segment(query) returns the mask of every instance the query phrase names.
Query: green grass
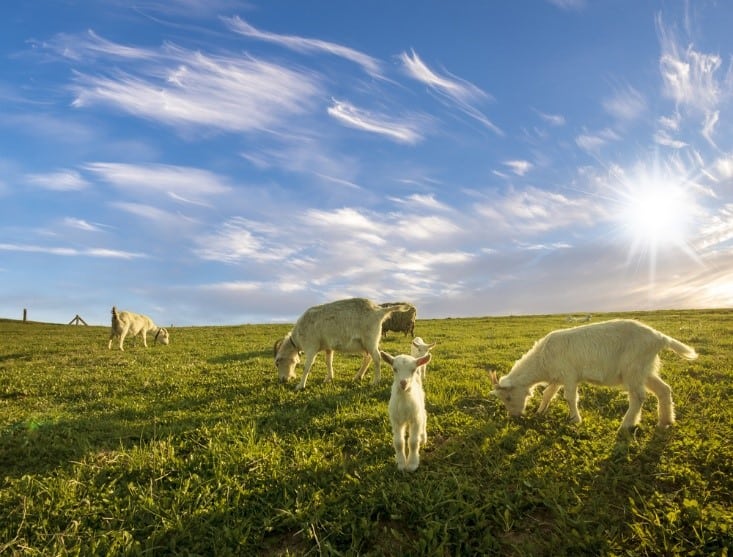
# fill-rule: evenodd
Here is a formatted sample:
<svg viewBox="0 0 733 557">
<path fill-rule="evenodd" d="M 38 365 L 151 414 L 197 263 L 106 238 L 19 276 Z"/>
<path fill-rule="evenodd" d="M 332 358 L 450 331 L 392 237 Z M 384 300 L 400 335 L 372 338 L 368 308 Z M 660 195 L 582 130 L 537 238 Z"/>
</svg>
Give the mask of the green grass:
<svg viewBox="0 0 733 557">
<path fill-rule="evenodd" d="M 415 333 L 437 343 L 426 381 L 429 440 L 415 474 L 397 472 L 387 411 L 391 370 L 379 386 L 352 382 L 360 357 L 336 355 L 334 385 L 324 385 L 325 366 L 320 355 L 304 393 L 278 383 L 271 353 L 273 342 L 290 328 L 284 325 L 174 328 L 170 347 L 127 344 L 125 353 L 107 350 L 107 328 L 0 321 L 0 554 L 87 555 L 109 554 L 410 555 L 725 555 L 733 542 L 733 311 L 646 312 L 634 316 L 696 348 L 701 357 L 692 363 L 664 351 L 662 376 L 672 387 L 679 421 L 671 430 L 656 430 L 656 398 L 647 398 L 640 428 L 632 437 L 616 435 L 627 404 L 625 392 L 594 386 L 580 387 L 582 425 L 568 425 L 565 400 L 555 400 L 544 418 L 533 416 L 540 396 L 532 398 L 527 418 L 511 421 L 490 393 L 489 368 L 503 374 L 539 337 L 566 324 L 561 316 L 419 320 Z M 391 334 L 381 347 L 394 354 L 409 351 L 408 339 Z"/>
</svg>

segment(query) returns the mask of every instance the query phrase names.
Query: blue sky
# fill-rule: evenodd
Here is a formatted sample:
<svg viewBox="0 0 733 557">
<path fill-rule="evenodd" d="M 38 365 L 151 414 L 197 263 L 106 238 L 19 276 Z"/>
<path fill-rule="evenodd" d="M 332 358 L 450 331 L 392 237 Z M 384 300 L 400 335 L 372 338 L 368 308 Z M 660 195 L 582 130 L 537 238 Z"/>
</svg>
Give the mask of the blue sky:
<svg viewBox="0 0 733 557">
<path fill-rule="evenodd" d="M 723 2 L 524 0 L 513 2 L 393 2 L 171 0 L 37 1 L 2 4 L 0 58 L 0 316 L 19 318 L 26 307 L 33 320 L 67 322 L 78 313 L 90 323 L 107 324 L 111 305 L 148 314 L 161 324 L 228 324 L 294 320 L 309 305 L 362 295 L 378 301 L 411 300 L 422 318 L 731 306 L 733 291 L 733 9 Z"/>
</svg>

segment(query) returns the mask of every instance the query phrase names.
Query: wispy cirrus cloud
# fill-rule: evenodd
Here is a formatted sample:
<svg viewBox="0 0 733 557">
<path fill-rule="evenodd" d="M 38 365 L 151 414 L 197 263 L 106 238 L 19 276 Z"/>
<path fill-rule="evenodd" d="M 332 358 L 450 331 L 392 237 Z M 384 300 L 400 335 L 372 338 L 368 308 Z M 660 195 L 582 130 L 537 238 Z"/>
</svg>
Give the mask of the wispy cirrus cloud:
<svg viewBox="0 0 733 557">
<path fill-rule="evenodd" d="M 224 179 L 210 171 L 191 167 L 160 164 L 138 164 L 103 162 L 95 162 L 84 165 L 85 170 L 92 173 L 105 182 L 123 191 L 139 194 L 165 194 L 172 199 L 189 203 L 202 204 L 201 200 L 207 197 L 227 193 L 232 189 Z"/>
<path fill-rule="evenodd" d="M 88 61 L 102 57 L 131 60 L 153 60 L 157 56 L 154 50 L 128 46 L 117 43 L 104 39 L 92 30 L 88 30 L 85 36 L 65 33 L 60 33 L 45 42 L 35 42 L 36 46 L 56 53 L 64 58 L 76 61 Z"/>
<path fill-rule="evenodd" d="M 57 171 L 46 173 L 35 173 L 26 175 L 24 180 L 33 185 L 51 191 L 76 191 L 86 189 L 91 184 L 81 176 L 78 171 L 70 169 L 63 169 Z"/>
<path fill-rule="evenodd" d="M 723 99 L 733 96 L 733 67 L 729 66 L 722 76 L 718 74 L 723 62 L 720 54 L 708 53 L 697 50 L 691 42 L 685 47 L 681 46 L 674 30 L 666 26 L 662 20 L 662 15 L 658 14 L 656 24 L 661 50 L 659 65 L 663 86 L 662 93 L 675 102 L 677 111 L 683 110 L 694 116 L 702 115 L 700 126 L 700 133 L 713 147 L 717 147 L 713 138 L 719 119 L 719 108 Z"/>
<path fill-rule="evenodd" d="M 636 119 L 646 110 L 647 106 L 644 96 L 636 89 L 628 85 L 626 88 L 616 91 L 614 95 L 603 100 L 602 105 L 607 112 L 617 119 L 623 121 L 630 121 Z"/>
<path fill-rule="evenodd" d="M 555 114 L 547 113 L 534 109 L 540 118 L 549 125 L 556 127 L 564 126 L 566 123 L 566 119 L 563 115 L 559 114 Z"/>
<path fill-rule="evenodd" d="M 197 237 L 193 251 L 200 259 L 230 263 L 237 263 L 251 261 L 259 263 L 281 261 L 294 253 L 294 249 L 283 245 L 279 240 L 280 232 L 268 227 L 262 228 L 259 223 L 240 217 L 234 217 L 225 222 L 214 231 Z"/>
<path fill-rule="evenodd" d="M 410 195 L 405 198 L 389 197 L 390 201 L 404 205 L 417 208 L 417 209 L 424 208 L 443 211 L 447 211 L 452 210 L 450 206 L 437 200 L 433 194 L 419 194 L 415 193 Z"/>
<path fill-rule="evenodd" d="M 594 133 L 589 132 L 578 135 L 575 139 L 576 144 L 582 149 L 590 153 L 596 153 L 607 144 L 612 141 L 618 141 L 620 137 L 617 132 L 610 128 L 606 128 Z"/>
<path fill-rule="evenodd" d="M 470 82 L 449 75 L 441 75 L 428 67 L 420 58 L 413 49 L 410 54 L 403 52 L 399 57 L 408 75 L 425 84 L 442 97 L 448 99 L 463 112 L 498 135 L 503 135 L 503 131 L 486 117 L 474 104 L 491 98 L 488 94 Z"/>
<path fill-rule="evenodd" d="M 502 196 L 495 196 L 488 202 L 482 202 L 475 205 L 475 210 L 482 218 L 490 220 L 494 229 L 509 230 L 520 236 L 536 234 L 569 227 L 579 227 L 593 225 L 598 217 L 604 214 L 600 206 L 589 197 L 571 197 L 561 193 L 542 190 L 532 186 L 522 190 L 514 191 Z"/>
<path fill-rule="evenodd" d="M 161 48 L 147 52 L 143 63 L 128 64 L 127 68 L 106 72 L 85 73 L 81 70 L 76 73 L 71 89 L 75 95 L 73 107 L 82 108 L 94 105 L 106 105 L 139 117 L 177 127 L 190 127 L 201 126 L 232 132 L 268 131 L 290 123 L 293 116 L 307 112 L 321 91 L 321 84 L 315 72 L 309 72 L 239 55 L 210 55 L 165 43 Z M 94 52 L 115 56 L 124 46 L 106 42 L 107 47 Z M 80 39 L 80 48 L 99 47 L 99 37 Z"/>
<path fill-rule="evenodd" d="M 27 244 L 0 243 L 0 251 L 31 253 L 62 256 L 77 256 L 106 258 L 127 259 L 146 258 L 145 254 L 105 248 L 88 248 L 82 249 L 58 246 L 43 246 Z"/>
<path fill-rule="evenodd" d="M 523 176 L 532 169 L 533 166 L 531 162 L 524 160 L 509 160 L 502 163 L 510 169 L 513 173 L 519 176 Z"/>
<path fill-rule="evenodd" d="M 302 52 L 326 53 L 354 62 L 360 66 L 369 74 L 376 77 L 381 77 L 382 71 L 380 62 L 373 57 L 351 48 L 338 44 L 318 39 L 307 38 L 293 35 L 286 35 L 263 31 L 256 28 L 239 17 L 223 17 L 222 19 L 230 30 L 251 38 L 277 44 L 290 49 Z"/>
<path fill-rule="evenodd" d="M 332 103 L 328 108 L 328 114 L 342 123 L 350 127 L 377 134 L 382 135 L 400 143 L 415 144 L 423 139 L 417 119 L 409 121 L 402 119 L 397 119 L 385 114 L 381 114 L 358 108 L 347 102 L 334 99 Z"/>
<path fill-rule="evenodd" d="M 88 232 L 98 232 L 102 230 L 101 226 L 97 224 L 89 222 L 85 220 L 72 217 L 65 217 L 62 222 L 65 226 L 76 229 Z"/>
</svg>

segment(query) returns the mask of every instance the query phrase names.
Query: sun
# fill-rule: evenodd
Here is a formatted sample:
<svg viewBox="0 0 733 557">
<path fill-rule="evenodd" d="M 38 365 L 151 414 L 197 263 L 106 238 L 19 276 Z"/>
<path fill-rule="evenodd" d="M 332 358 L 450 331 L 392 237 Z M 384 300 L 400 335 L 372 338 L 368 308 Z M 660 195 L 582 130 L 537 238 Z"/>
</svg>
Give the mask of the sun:
<svg viewBox="0 0 733 557">
<path fill-rule="evenodd" d="M 686 240 L 690 219 L 689 202 L 686 198 L 685 191 L 675 184 L 662 184 L 654 182 L 640 183 L 635 190 L 628 192 L 622 212 L 621 217 L 624 226 L 634 242 L 638 245 L 656 249 L 672 245 L 679 245 Z"/>
<path fill-rule="evenodd" d="M 696 206 L 691 187 L 684 177 L 679 178 L 658 169 L 651 173 L 641 170 L 623 180 L 616 194 L 616 220 L 621 233 L 629 243 L 629 261 L 635 259 L 648 259 L 651 275 L 661 253 L 681 250 L 694 260 L 700 260 L 691 244 L 692 229 L 696 213 Z"/>
</svg>

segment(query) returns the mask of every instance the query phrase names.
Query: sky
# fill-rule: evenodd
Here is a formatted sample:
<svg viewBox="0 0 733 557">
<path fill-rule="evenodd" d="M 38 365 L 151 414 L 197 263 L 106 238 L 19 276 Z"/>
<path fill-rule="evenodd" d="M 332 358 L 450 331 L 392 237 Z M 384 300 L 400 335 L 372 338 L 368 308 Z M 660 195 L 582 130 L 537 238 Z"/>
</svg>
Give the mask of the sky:
<svg viewBox="0 0 733 557">
<path fill-rule="evenodd" d="M 31 320 L 67 323 L 77 314 L 91 324 L 109 324 L 111 306 L 150 315 L 159 325 L 214 325 L 294 321 L 307 307 L 347 297 L 366 297 L 378 302 L 407 301 L 417 305 L 419 318 L 731 307 L 733 300 L 733 10 L 727 2 L 630 0 L 404 1 L 38 0 L 2 3 L 0 22 L 0 317 L 19 319 L 25 307 Z"/>
</svg>

